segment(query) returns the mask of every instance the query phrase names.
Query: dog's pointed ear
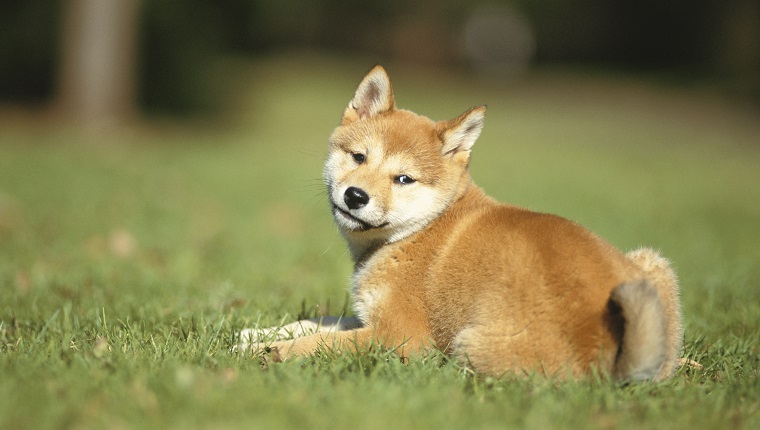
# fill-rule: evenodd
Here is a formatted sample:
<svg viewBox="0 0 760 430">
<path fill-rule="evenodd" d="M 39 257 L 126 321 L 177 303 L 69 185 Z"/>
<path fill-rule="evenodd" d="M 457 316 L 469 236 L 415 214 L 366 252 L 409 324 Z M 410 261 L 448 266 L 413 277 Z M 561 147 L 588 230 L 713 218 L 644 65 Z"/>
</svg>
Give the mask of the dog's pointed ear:
<svg viewBox="0 0 760 430">
<path fill-rule="evenodd" d="M 382 66 L 377 65 L 367 73 L 367 75 L 363 78 L 356 91 L 353 98 L 345 110 L 342 119 L 341 124 L 345 125 L 364 118 L 369 118 L 384 112 L 390 111 L 395 109 L 395 104 L 392 87 L 387 73 Z"/>
<path fill-rule="evenodd" d="M 472 108 L 454 119 L 447 121 L 442 121 L 437 124 L 438 134 L 443 143 L 441 152 L 445 155 L 460 153 L 464 153 L 468 154 L 481 133 L 484 123 L 486 109 L 485 105 Z"/>
</svg>

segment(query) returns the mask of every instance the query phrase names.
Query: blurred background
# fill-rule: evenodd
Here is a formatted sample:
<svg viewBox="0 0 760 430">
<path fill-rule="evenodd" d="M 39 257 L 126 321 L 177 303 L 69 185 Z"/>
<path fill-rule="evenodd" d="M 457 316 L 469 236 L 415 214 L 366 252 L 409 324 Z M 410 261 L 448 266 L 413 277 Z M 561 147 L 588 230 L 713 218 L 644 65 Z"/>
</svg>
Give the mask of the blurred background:
<svg viewBox="0 0 760 430">
<path fill-rule="evenodd" d="M 0 104 L 53 113 L 58 118 L 88 122 L 117 122 L 152 115 L 166 115 L 178 117 L 218 115 L 230 106 L 236 81 L 241 78 L 237 61 L 267 57 L 293 51 L 318 53 L 328 57 L 362 57 L 368 69 L 375 62 L 392 62 L 440 71 L 445 69 L 495 80 L 513 80 L 533 71 L 558 68 L 597 73 L 631 74 L 679 87 L 710 89 L 742 103 L 760 104 L 760 3 L 755 0 L 481 0 L 372 1 L 368 0 L 220 0 L 206 3 L 176 0 L 5 0 L 0 20 Z"/>
</svg>

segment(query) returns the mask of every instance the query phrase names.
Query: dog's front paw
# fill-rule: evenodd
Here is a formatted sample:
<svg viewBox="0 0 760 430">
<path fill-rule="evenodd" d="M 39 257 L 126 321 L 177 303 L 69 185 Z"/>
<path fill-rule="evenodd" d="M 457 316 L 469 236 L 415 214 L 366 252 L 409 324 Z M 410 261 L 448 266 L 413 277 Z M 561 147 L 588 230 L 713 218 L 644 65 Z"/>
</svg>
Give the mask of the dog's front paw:
<svg viewBox="0 0 760 430">
<path fill-rule="evenodd" d="M 283 357 L 280 353 L 280 348 L 272 338 L 272 329 L 249 328 L 241 331 L 238 336 L 239 341 L 237 345 L 233 346 L 232 350 L 250 354 L 261 359 L 264 366 L 269 362 L 279 362 L 283 361 Z"/>
<path fill-rule="evenodd" d="M 238 335 L 238 341 L 237 345 L 233 346 L 233 351 L 239 351 L 256 353 L 263 352 L 266 348 L 266 343 L 263 341 L 266 337 L 261 329 L 252 328 L 242 330 Z"/>
</svg>

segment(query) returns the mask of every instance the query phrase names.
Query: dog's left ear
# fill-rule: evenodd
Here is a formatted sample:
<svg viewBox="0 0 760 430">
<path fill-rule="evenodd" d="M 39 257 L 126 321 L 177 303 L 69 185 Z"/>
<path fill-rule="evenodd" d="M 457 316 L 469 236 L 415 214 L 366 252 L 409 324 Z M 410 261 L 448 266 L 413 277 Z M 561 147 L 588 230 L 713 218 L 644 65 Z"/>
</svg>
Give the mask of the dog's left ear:
<svg viewBox="0 0 760 430">
<path fill-rule="evenodd" d="M 464 153 L 468 155 L 472 147 L 480 135 L 484 124 L 486 105 L 472 108 L 454 119 L 437 123 L 437 128 L 438 134 L 443 143 L 442 152 L 445 155 L 453 155 L 457 153 Z"/>
<path fill-rule="evenodd" d="M 387 73 L 382 66 L 377 65 L 367 73 L 359 85 L 351 101 L 344 112 L 341 123 L 343 125 L 366 118 L 370 118 L 384 112 L 390 111 L 395 109 L 395 104 L 392 87 Z"/>
</svg>

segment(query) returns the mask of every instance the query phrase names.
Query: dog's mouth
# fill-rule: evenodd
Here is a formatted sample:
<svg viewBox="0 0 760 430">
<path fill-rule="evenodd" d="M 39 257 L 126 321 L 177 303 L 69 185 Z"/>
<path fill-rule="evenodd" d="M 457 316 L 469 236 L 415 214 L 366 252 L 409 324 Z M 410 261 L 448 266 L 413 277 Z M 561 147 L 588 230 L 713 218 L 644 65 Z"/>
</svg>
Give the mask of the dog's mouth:
<svg viewBox="0 0 760 430">
<path fill-rule="evenodd" d="M 390 222 L 386 222 L 376 225 L 374 225 L 357 217 L 353 215 L 349 212 L 345 210 L 334 204 L 332 205 L 334 213 L 338 213 L 348 219 L 358 224 L 360 227 L 350 230 L 357 231 L 365 231 L 382 228 L 388 226 Z"/>
</svg>

